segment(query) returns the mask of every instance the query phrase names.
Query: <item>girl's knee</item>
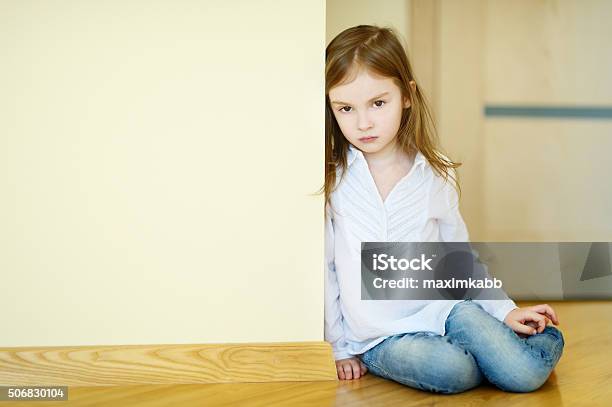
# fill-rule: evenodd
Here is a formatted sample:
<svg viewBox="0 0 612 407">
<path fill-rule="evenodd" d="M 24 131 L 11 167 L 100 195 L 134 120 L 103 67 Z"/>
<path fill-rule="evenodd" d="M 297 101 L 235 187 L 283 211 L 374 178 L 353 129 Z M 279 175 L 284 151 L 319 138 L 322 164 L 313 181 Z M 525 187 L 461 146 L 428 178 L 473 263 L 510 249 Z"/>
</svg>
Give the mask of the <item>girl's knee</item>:
<svg viewBox="0 0 612 407">
<path fill-rule="evenodd" d="M 508 377 L 500 383 L 496 383 L 496 386 L 502 390 L 507 392 L 526 393 L 536 391 L 546 382 L 550 374 L 550 371 L 542 371 L 544 372 L 522 375 L 523 376 Z"/>
<path fill-rule="evenodd" d="M 559 342 L 559 347 L 563 348 L 563 347 L 565 343 L 563 335 L 561 331 L 557 328 L 553 326 L 549 325 L 550 326 L 546 326 L 546 327 L 542 333 L 543 334 L 547 334 L 555 337 Z"/>
<path fill-rule="evenodd" d="M 505 391 L 523 393 L 532 392 L 540 388 L 548 379 L 554 367 L 560 356 L 560 350 L 555 350 L 551 351 L 546 349 L 534 347 L 523 355 L 524 357 L 517 356 L 513 362 L 507 361 L 501 364 L 495 371 L 490 379 L 497 387 Z"/>
<path fill-rule="evenodd" d="M 563 352 L 565 341 L 562 332 L 553 326 L 547 326 L 545 329 L 540 335 L 546 334 L 552 337 L 554 341 L 550 345 L 547 350 L 541 350 L 541 357 L 546 361 L 547 365 L 552 368 L 556 365 L 560 358 Z"/>
</svg>

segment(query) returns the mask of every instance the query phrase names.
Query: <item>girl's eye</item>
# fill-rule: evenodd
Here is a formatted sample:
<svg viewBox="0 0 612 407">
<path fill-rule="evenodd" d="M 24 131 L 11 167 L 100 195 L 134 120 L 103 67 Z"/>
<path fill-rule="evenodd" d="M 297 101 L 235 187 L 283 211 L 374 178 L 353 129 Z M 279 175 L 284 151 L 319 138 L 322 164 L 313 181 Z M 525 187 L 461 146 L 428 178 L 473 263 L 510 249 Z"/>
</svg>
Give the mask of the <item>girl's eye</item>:
<svg viewBox="0 0 612 407">
<path fill-rule="evenodd" d="M 386 102 L 382 100 L 378 100 L 373 103 L 378 107 L 382 107 Z M 343 107 L 338 110 L 342 112 L 346 112 L 348 113 L 350 111 L 345 110 L 346 108 L 350 109 L 352 107 L 348 106 L 345 106 Z M 382 104 L 377 104 L 380 103 Z"/>
</svg>

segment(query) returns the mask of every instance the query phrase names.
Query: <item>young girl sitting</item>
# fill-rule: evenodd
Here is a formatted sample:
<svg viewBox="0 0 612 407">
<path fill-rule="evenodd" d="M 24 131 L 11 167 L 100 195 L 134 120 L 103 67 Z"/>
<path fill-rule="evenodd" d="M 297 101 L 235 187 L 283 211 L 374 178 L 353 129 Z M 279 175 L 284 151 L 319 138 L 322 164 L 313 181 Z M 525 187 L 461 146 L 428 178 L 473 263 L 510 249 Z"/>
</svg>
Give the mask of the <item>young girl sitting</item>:
<svg viewBox="0 0 612 407">
<path fill-rule="evenodd" d="M 440 152 L 432 119 L 403 48 L 392 29 L 361 25 L 347 29 L 334 38 L 326 49 L 325 220 L 325 340 L 331 343 L 340 380 L 356 379 L 368 372 L 419 389 L 443 393 L 457 393 L 476 387 L 485 379 L 504 391 L 528 392 L 539 388 L 547 379 L 562 354 L 564 342 L 561 332 L 547 322 L 560 323 L 554 311 L 547 303 L 521 309 L 511 300 L 417 300 L 361 301 L 360 242 L 388 242 L 469 241 L 468 233 L 458 208 L 460 193 L 455 170 L 460 164 L 453 162 Z"/>
</svg>

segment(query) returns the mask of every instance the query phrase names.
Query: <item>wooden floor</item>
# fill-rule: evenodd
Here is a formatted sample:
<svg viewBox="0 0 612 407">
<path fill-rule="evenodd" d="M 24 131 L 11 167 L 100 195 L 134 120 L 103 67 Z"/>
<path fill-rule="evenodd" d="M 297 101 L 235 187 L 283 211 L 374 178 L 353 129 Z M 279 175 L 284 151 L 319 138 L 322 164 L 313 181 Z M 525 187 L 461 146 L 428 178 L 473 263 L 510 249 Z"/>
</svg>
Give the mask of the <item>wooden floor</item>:
<svg viewBox="0 0 612 407">
<path fill-rule="evenodd" d="M 562 358 L 547 382 L 536 392 L 523 394 L 507 393 L 487 384 L 464 393 L 453 395 L 440 395 L 413 389 L 369 374 L 357 380 L 332 382 L 293 382 L 264 384 L 258 383 L 189 385 L 161 385 L 102 387 L 70 387 L 69 400 L 62 402 L 0 402 L 0 407 L 11 405 L 22 406 L 49 406 L 53 405 L 70 406 L 165 406 L 170 405 L 193 406 L 372 406 L 477 405 L 485 401 L 487 406 L 548 406 L 612 406 L 612 301 L 573 302 L 548 302 L 557 312 L 566 343 Z M 519 307 L 536 304 L 531 302 L 518 302 Z"/>
</svg>

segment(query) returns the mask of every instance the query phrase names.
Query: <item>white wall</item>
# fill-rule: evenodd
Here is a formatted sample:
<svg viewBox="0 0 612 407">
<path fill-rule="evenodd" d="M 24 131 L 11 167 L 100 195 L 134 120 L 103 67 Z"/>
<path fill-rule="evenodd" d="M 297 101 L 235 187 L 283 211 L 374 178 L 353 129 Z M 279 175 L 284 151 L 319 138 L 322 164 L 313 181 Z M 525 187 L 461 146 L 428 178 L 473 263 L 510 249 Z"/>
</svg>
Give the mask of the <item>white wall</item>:
<svg viewBox="0 0 612 407">
<path fill-rule="evenodd" d="M 258 342 L 323 340 L 323 236 L 322 197 L 308 196 L 321 186 L 323 175 L 324 12 L 324 1 L 86 1 L 4 1 L 0 3 L 0 254 L 2 327 L 0 346 Z"/>
</svg>

